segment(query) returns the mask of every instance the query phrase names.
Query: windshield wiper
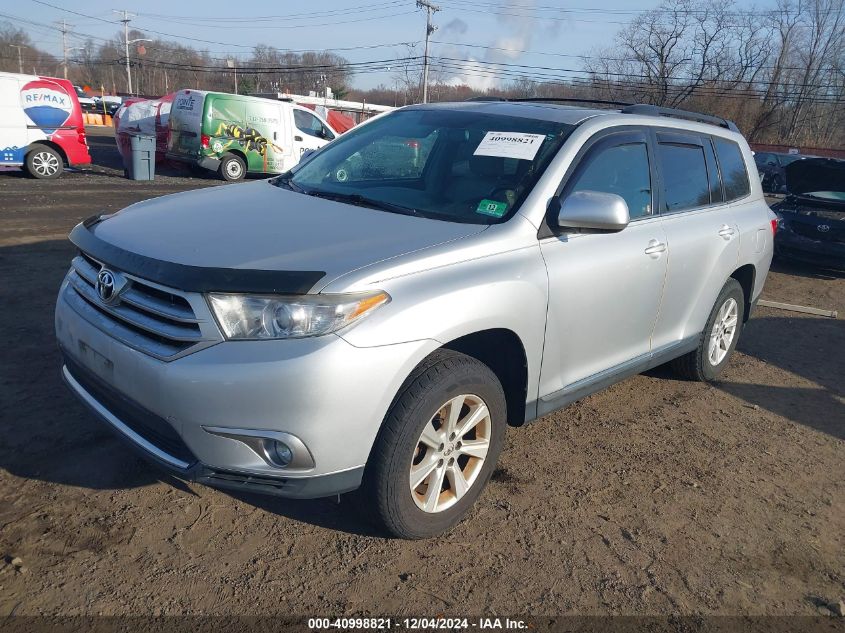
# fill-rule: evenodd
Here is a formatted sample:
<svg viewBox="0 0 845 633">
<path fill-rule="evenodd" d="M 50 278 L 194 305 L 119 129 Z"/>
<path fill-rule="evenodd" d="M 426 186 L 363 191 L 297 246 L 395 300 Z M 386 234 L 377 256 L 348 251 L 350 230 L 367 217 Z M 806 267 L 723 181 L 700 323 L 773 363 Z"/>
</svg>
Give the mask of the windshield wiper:
<svg viewBox="0 0 845 633">
<path fill-rule="evenodd" d="M 358 206 L 368 207 L 380 210 L 407 215 L 417 215 L 417 210 L 415 209 L 371 198 L 355 193 L 346 193 L 330 192 L 318 190 L 309 190 L 302 192 L 313 196 L 351 204 Z"/>
<path fill-rule="evenodd" d="M 285 172 L 271 181 L 276 186 L 283 187 L 295 192 L 301 193 L 305 193 L 304 189 L 300 187 L 292 182 L 293 174 L 289 172 Z"/>
</svg>

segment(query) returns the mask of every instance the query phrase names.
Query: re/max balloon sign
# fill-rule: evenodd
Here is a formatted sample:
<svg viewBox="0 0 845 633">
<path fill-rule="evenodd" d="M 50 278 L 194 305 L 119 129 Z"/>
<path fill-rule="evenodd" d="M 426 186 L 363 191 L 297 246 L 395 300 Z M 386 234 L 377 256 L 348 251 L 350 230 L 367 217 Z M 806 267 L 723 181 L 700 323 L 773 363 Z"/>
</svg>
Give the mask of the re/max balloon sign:
<svg viewBox="0 0 845 633">
<path fill-rule="evenodd" d="M 67 121 L 73 111 L 73 104 L 69 95 L 59 84 L 45 80 L 35 80 L 24 85 L 20 92 L 22 106 L 26 114 L 35 125 L 48 135 L 52 134 Z"/>
</svg>

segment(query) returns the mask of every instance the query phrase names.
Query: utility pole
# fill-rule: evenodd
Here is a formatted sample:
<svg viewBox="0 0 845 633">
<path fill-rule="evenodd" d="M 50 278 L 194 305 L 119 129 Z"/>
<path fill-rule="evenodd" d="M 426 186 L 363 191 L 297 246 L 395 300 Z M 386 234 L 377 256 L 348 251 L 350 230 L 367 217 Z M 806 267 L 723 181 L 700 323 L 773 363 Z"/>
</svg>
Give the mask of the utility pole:
<svg viewBox="0 0 845 633">
<path fill-rule="evenodd" d="M 23 74 L 23 70 L 22 55 L 21 51 L 24 46 L 11 44 L 10 47 L 16 48 L 18 52 L 19 72 L 21 74 Z"/>
<path fill-rule="evenodd" d="M 237 68 L 236 59 L 232 58 L 228 58 L 226 61 L 227 66 L 233 69 L 234 73 L 234 93 L 238 95 L 238 89 Z"/>
<path fill-rule="evenodd" d="M 67 55 L 68 51 L 67 44 L 67 33 L 70 31 L 69 26 L 73 25 L 66 25 L 66 20 L 62 19 L 61 26 L 60 30 L 62 35 L 63 66 L 63 75 L 65 80 L 68 76 L 68 62 Z"/>
<path fill-rule="evenodd" d="M 434 33 L 437 28 L 431 21 L 433 13 L 440 11 L 439 7 L 433 4 L 428 0 L 416 0 L 417 7 L 425 9 L 427 20 L 424 52 L 423 75 L 423 95 L 422 102 L 427 104 L 428 96 L 429 51 L 429 41 L 430 35 Z"/>
<path fill-rule="evenodd" d="M 127 80 L 128 93 L 131 95 L 133 91 L 132 88 L 131 72 L 130 68 L 129 49 L 128 26 L 131 19 L 136 15 L 129 13 L 126 9 L 119 11 L 113 10 L 114 13 L 123 13 L 123 18 L 118 20 L 124 24 L 124 38 L 125 60 L 125 65 Z"/>
</svg>

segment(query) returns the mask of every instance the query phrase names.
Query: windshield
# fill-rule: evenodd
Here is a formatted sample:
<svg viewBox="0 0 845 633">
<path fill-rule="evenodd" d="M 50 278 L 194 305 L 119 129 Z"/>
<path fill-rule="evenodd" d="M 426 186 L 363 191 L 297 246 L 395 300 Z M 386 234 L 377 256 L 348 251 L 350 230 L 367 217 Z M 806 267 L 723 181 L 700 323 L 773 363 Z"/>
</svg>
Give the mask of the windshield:
<svg viewBox="0 0 845 633">
<path fill-rule="evenodd" d="M 573 126 L 556 122 L 457 110 L 412 109 L 399 111 L 375 120 L 345 134 L 303 164 L 276 180 L 277 184 L 305 193 L 383 210 L 463 223 L 490 224 L 506 221 L 519 207 L 571 131 Z"/>
<path fill-rule="evenodd" d="M 797 160 L 803 160 L 805 157 L 798 155 L 782 155 L 780 159 L 782 165 L 784 166 L 788 165 Z"/>
</svg>

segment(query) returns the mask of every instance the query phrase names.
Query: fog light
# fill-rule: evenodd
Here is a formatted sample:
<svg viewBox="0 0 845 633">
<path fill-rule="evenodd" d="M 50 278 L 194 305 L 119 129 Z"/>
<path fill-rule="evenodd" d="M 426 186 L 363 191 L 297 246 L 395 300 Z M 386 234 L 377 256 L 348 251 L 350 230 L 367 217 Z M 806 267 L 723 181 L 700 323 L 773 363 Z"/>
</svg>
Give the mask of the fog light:
<svg viewBox="0 0 845 633">
<path fill-rule="evenodd" d="M 268 453 L 272 461 L 279 466 L 284 467 L 290 464 L 293 459 L 293 453 L 290 447 L 281 441 L 269 441 Z"/>
</svg>

